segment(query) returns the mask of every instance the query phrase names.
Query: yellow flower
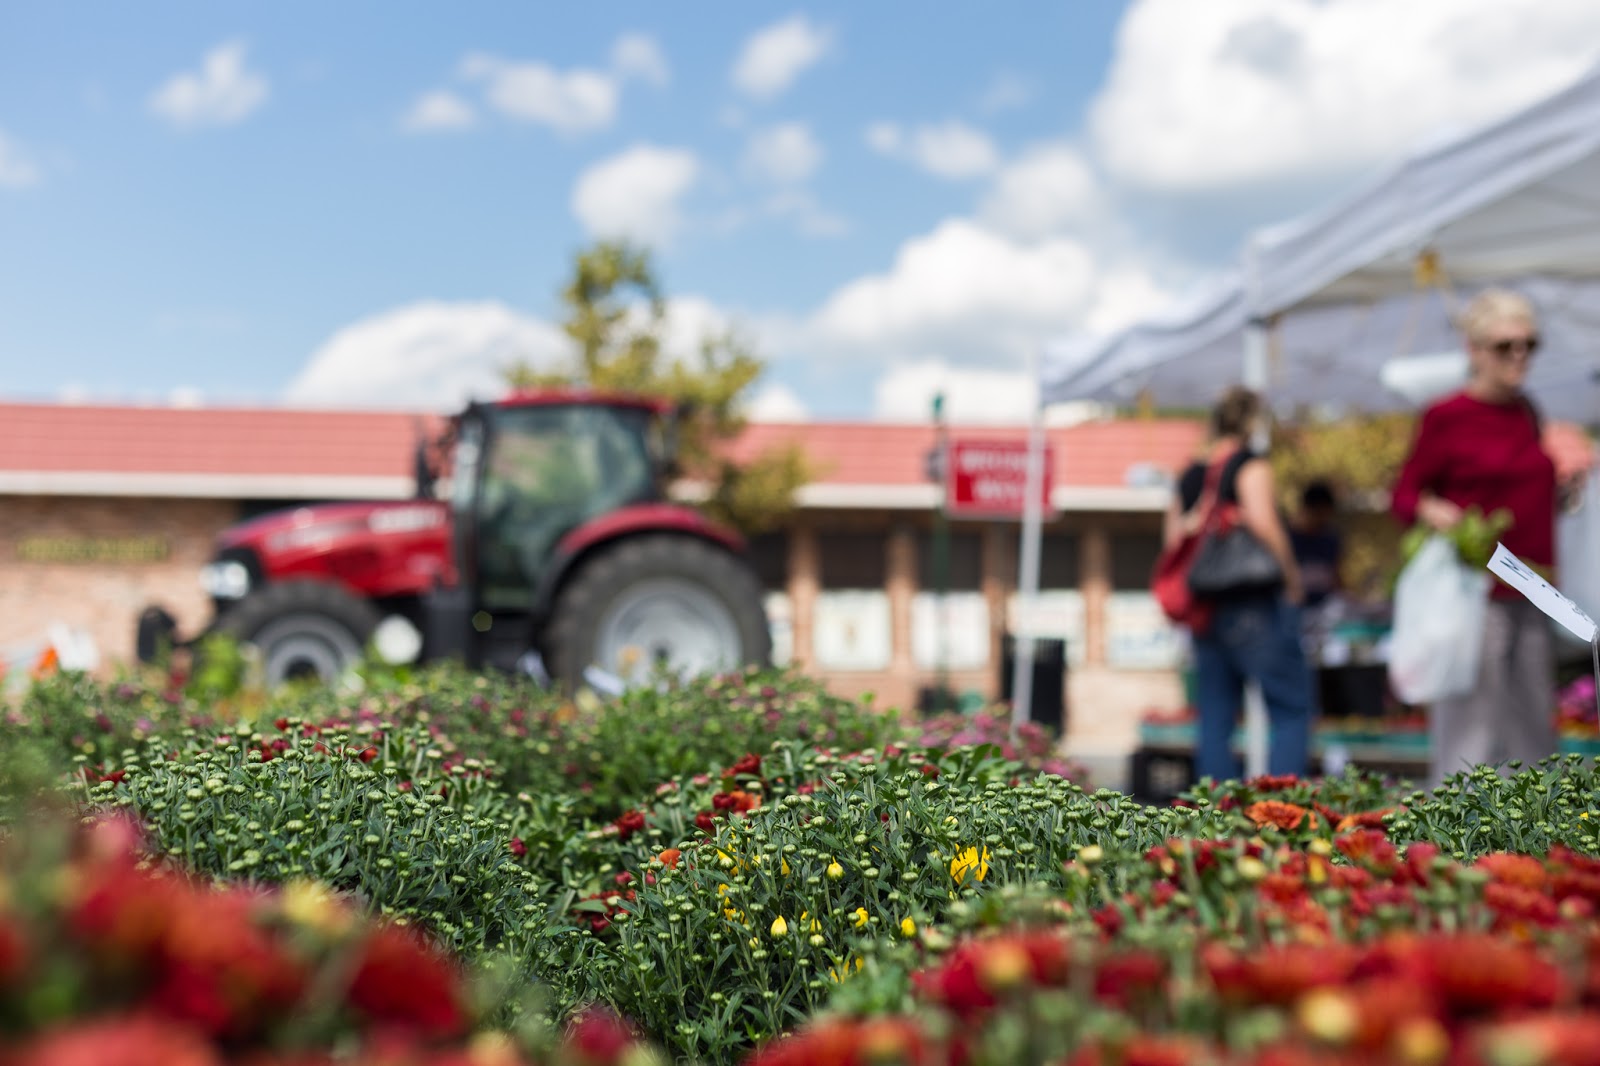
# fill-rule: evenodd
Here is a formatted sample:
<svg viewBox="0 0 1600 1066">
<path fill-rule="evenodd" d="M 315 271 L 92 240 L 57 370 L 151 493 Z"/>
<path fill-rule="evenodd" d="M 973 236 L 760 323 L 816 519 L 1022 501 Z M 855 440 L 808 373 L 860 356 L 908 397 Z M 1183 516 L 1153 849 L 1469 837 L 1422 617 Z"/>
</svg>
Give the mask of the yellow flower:
<svg viewBox="0 0 1600 1066">
<path fill-rule="evenodd" d="M 815 932 L 819 932 L 821 928 L 821 923 L 815 919 L 811 919 L 808 911 L 801 914 L 800 919 L 803 925 L 809 918 L 810 924 L 810 931 Z"/>
<path fill-rule="evenodd" d="M 835 983 L 841 983 L 854 972 L 858 972 L 863 968 L 864 962 L 862 958 L 856 956 L 853 960 L 853 967 L 849 961 L 842 966 L 842 973 L 830 966 L 829 975 Z"/>
<path fill-rule="evenodd" d="M 916 923 L 909 917 L 902 920 L 900 924 L 900 929 L 902 936 L 908 939 L 916 935 L 917 928 Z"/>
<path fill-rule="evenodd" d="M 1338 990 L 1323 988 L 1308 993 L 1300 1002 L 1296 1011 L 1297 1017 L 1304 1030 L 1315 1038 L 1329 1043 L 1340 1044 L 1352 1038 L 1359 1023 L 1356 1008 L 1347 995 Z"/>
<path fill-rule="evenodd" d="M 787 935 L 788 929 L 787 923 L 783 917 L 780 916 L 773 921 L 770 930 L 771 934 L 774 939 L 780 939 Z"/>
<path fill-rule="evenodd" d="M 952 878 L 959 884 L 963 883 L 968 871 L 974 871 L 976 881 L 982 881 L 986 877 L 990 855 L 989 850 L 985 847 L 980 854 L 976 847 L 968 847 L 952 860 L 949 867 Z"/>
<path fill-rule="evenodd" d="M 1078 855 L 1079 860 L 1086 866 L 1095 866 L 1104 860 L 1104 852 L 1102 846 L 1091 844 L 1080 848 Z"/>
<path fill-rule="evenodd" d="M 491 1031 L 478 1034 L 472 1039 L 468 1051 L 468 1059 L 475 1066 L 513 1066 L 519 1059 L 515 1044 L 507 1034 L 497 1031 Z"/>
<path fill-rule="evenodd" d="M 329 888 L 321 883 L 305 879 L 296 879 L 284 887 L 281 898 L 283 913 L 294 923 L 327 935 L 336 935 L 349 927 L 352 917 Z"/>
<path fill-rule="evenodd" d="M 854 913 L 853 920 L 854 927 L 859 929 L 865 927 L 868 923 L 869 919 L 869 915 L 865 908 L 858 907 Z"/>
<path fill-rule="evenodd" d="M 1246 882 L 1254 884 L 1264 879 L 1269 873 L 1267 866 L 1259 859 L 1249 856 L 1242 856 L 1237 863 L 1237 871 Z"/>
<path fill-rule="evenodd" d="M 782 876 L 787 877 L 790 873 L 790 868 L 785 858 L 780 858 L 780 868 Z"/>
<path fill-rule="evenodd" d="M 844 871 L 843 867 L 836 861 L 832 861 L 827 867 L 825 872 L 827 877 L 831 880 L 837 881 L 842 878 Z"/>
</svg>

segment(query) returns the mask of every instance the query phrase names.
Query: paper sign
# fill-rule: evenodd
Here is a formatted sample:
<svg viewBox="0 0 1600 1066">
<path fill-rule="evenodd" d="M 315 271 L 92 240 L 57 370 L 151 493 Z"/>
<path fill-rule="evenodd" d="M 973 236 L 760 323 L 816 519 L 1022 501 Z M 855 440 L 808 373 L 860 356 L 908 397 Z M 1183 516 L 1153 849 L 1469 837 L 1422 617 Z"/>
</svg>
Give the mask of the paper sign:
<svg viewBox="0 0 1600 1066">
<path fill-rule="evenodd" d="M 1524 564 L 1502 545 L 1497 544 L 1496 551 L 1487 568 L 1521 593 L 1544 613 L 1586 643 L 1594 643 L 1598 625 L 1574 603 Z"/>
</svg>

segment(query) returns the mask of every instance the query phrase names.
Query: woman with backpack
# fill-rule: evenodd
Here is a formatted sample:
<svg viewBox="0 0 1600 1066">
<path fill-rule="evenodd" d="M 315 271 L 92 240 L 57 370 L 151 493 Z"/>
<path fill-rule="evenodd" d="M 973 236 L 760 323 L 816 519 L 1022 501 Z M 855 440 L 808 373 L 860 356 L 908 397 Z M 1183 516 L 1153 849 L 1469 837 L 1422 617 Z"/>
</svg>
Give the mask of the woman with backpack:
<svg viewBox="0 0 1600 1066">
<path fill-rule="evenodd" d="M 1278 508 L 1271 466 L 1265 457 L 1254 452 L 1249 444 L 1264 411 L 1259 395 L 1238 386 L 1224 394 L 1210 415 L 1210 439 L 1204 457 L 1183 472 L 1167 516 L 1165 539 L 1170 554 L 1188 537 L 1200 541 L 1186 578 L 1195 591 L 1197 609 L 1190 624 L 1194 657 L 1199 737 L 1196 756 L 1196 775 L 1220 781 L 1240 775 L 1230 741 L 1241 711 L 1246 681 L 1255 681 L 1261 688 L 1270 721 L 1268 773 L 1304 775 L 1307 767 L 1313 701 L 1312 677 L 1303 647 L 1300 614 L 1303 589 L 1291 542 Z"/>
</svg>

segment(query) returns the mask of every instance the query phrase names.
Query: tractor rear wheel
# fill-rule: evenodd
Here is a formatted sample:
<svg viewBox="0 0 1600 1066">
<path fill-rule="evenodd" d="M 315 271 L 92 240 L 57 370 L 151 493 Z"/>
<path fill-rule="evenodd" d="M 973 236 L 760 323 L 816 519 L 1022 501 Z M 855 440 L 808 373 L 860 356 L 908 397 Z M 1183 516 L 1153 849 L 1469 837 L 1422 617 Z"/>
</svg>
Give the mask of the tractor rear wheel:
<svg viewBox="0 0 1600 1066">
<path fill-rule="evenodd" d="M 707 542 L 683 536 L 649 535 L 626 540 L 586 561 L 558 595 L 549 629 L 546 649 L 558 680 L 572 687 L 580 685 L 584 670 L 592 665 L 629 683 L 645 682 L 660 667 L 681 678 L 770 662 L 771 640 L 760 584 L 745 561 Z"/>
<path fill-rule="evenodd" d="M 255 646 L 261 655 L 265 684 L 270 688 L 291 680 L 315 678 L 330 685 L 359 660 L 380 619 L 379 612 L 368 602 L 326 582 L 299 580 L 270 584 L 247 596 L 219 619 L 215 630 Z"/>
</svg>

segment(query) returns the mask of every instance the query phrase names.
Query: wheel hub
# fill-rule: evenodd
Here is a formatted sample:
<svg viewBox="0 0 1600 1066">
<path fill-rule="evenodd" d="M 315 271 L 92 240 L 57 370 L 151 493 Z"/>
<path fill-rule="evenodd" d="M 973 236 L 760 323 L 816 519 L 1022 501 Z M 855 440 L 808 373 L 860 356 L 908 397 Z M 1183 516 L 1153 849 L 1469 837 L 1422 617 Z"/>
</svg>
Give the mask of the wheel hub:
<svg viewBox="0 0 1600 1066">
<path fill-rule="evenodd" d="M 630 585 L 613 600 L 600 619 L 595 642 L 596 665 L 631 684 L 645 683 L 658 668 L 681 678 L 733 668 L 740 662 L 742 649 L 735 617 L 719 598 L 698 584 L 675 578 L 657 578 Z"/>
</svg>

